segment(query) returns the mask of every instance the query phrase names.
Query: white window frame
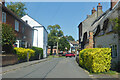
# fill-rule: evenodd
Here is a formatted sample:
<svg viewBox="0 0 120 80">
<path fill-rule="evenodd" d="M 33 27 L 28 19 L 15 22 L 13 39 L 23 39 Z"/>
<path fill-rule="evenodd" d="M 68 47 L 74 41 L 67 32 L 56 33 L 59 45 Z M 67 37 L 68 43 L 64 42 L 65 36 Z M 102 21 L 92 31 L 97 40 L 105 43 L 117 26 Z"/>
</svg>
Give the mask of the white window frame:
<svg viewBox="0 0 120 80">
<path fill-rule="evenodd" d="M 2 12 L 2 22 L 5 23 L 6 23 L 6 13 L 4 12 Z"/>
<path fill-rule="evenodd" d="M 16 19 L 15 21 L 15 30 L 18 31 L 19 31 L 19 23 Z"/>
</svg>

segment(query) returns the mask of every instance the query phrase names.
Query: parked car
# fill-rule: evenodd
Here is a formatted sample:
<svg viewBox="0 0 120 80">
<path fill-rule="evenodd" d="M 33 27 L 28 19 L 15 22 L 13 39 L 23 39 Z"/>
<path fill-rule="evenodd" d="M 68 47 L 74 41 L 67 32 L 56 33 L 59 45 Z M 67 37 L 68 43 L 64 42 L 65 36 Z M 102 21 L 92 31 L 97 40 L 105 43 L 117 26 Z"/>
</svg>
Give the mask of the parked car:
<svg viewBox="0 0 120 80">
<path fill-rule="evenodd" d="M 71 53 L 66 53 L 66 55 L 64 56 L 69 57 L 75 57 L 75 54 Z"/>
</svg>

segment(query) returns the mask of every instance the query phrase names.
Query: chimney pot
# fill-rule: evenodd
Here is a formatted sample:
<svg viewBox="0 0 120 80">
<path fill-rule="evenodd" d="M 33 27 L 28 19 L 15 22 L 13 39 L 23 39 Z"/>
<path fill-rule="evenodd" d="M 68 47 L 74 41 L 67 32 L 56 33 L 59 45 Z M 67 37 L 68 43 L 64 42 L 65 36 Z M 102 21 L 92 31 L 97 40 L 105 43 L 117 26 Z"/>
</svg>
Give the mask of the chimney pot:
<svg viewBox="0 0 120 80">
<path fill-rule="evenodd" d="M 97 10 L 102 10 L 102 7 L 100 3 L 98 3 Z"/>
<path fill-rule="evenodd" d="M 93 8 L 92 13 L 92 14 L 96 12 L 95 8 Z"/>
<path fill-rule="evenodd" d="M 102 6 L 100 5 L 102 4 L 98 3 L 99 6 Z"/>
</svg>

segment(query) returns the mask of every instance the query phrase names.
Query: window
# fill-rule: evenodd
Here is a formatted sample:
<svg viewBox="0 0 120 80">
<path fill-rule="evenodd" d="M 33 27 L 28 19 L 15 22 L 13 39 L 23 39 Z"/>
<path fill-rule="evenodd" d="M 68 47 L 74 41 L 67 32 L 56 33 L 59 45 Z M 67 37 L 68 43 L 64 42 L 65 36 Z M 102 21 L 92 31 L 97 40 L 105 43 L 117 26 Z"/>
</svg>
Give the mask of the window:
<svg viewBox="0 0 120 80">
<path fill-rule="evenodd" d="M 2 22 L 5 23 L 6 23 L 6 13 L 4 12 L 2 12 Z"/>
<path fill-rule="evenodd" d="M 15 30 L 18 31 L 19 31 L 19 23 L 16 19 L 15 21 Z"/>
<path fill-rule="evenodd" d="M 111 55 L 113 56 L 111 57 L 117 57 L 117 45 L 111 45 L 111 47 L 110 47 L 112 51 Z"/>
<path fill-rule="evenodd" d="M 111 23 L 108 29 L 108 33 L 109 32 L 113 31 L 113 27 Z"/>
<path fill-rule="evenodd" d="M 23 26 L 22 29 L 22 33 L 26 32 L 25 31 L 25 26 Z"/>
<path fill-rule="evenodd" d="M 103 30 L 98 34 L 100 35 L 104 35 L 104 31 Z"/>
</svg>

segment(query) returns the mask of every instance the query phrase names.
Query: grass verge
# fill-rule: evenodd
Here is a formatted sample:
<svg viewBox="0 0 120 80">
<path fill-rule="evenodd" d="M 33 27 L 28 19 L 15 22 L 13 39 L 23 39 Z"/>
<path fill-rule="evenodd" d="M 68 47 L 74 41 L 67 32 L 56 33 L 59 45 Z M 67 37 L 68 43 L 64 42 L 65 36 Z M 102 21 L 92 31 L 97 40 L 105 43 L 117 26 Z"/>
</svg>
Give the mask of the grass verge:
<svg viewBox="0 0 120 80">
<path fill-rule="evenodd" d="M 119 74 L 115 71 L 109 70 L 111 71 L 106 72 L 96 73 L 92 73 L 88 72 L 91 74 L 107 74 L 112 75 Z"/>
<path fill-rule="evenodd" d="M 65 56 L 61 56 L 53 55 L 55 56 L 51 55 L 47 57 L 50 58 L 65 58 Z"/>
</svg>

